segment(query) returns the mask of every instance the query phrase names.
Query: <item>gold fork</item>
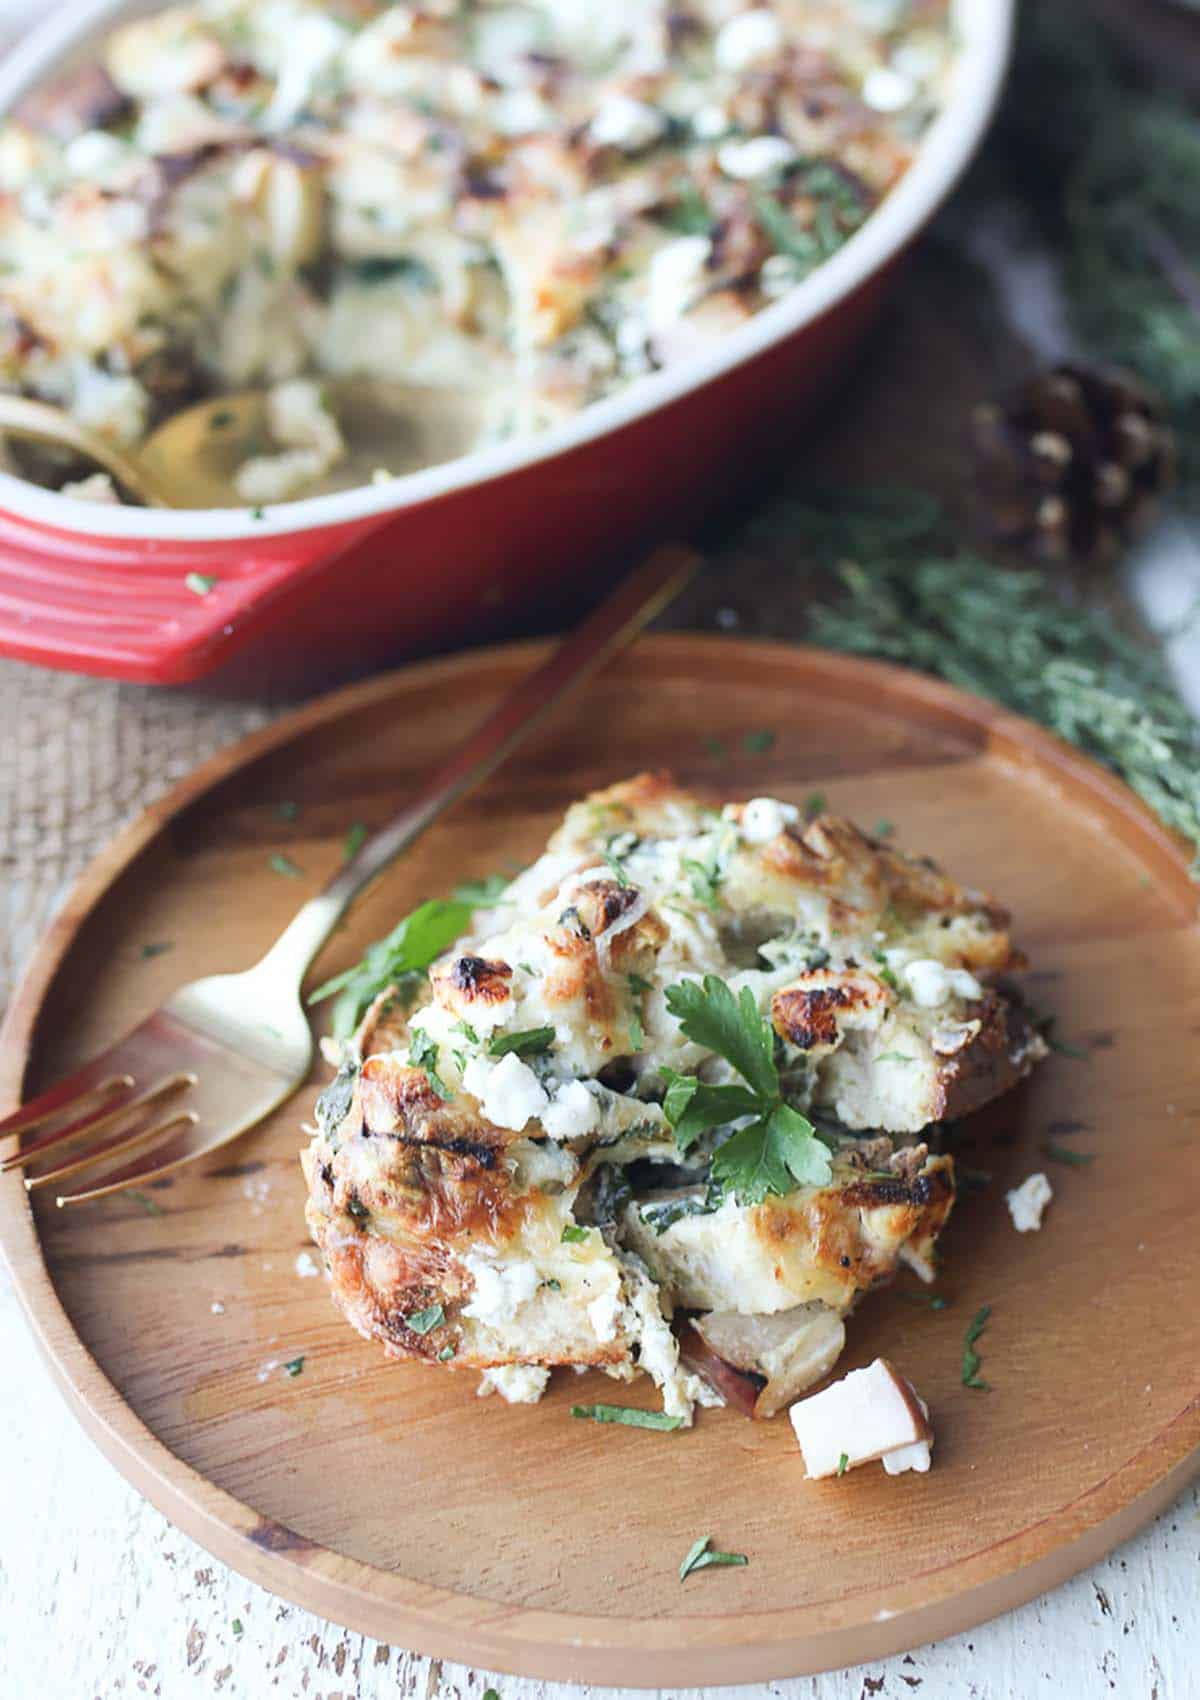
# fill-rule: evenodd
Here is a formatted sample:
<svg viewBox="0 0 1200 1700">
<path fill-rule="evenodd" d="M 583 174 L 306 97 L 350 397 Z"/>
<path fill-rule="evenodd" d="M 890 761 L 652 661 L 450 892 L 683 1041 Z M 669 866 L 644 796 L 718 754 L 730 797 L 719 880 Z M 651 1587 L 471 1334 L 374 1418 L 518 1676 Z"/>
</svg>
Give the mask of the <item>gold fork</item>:
<svg viewBox="0 0 1200 1700">
<path fill-rule="evenodd" d="M 95 1164 L 106 1165 L 94 1186 L 56 1196 L 60 1207 L 148 1182 L 223 1146 L 267 1116 L 305 1080 L 312 1061 L 313 1038 L 300 996 L 304 973 L 353 899 L 453 803 L 488 777 L 564 697 L 636 636 L 675 596 L 695 571 L 699 558 L 682 546 L 661 549 L 628 577 L 546 661 L 508 695 L 411 803 L 367 841 L 317 896 L 306 903 L 263 959 L 244 973 L 204 978 L 182 988 L 121 1041 L 0 1123 L 0 1136 L 16 1135 L 23 1141 L 0 1168 L 30 1168 L 24 1183 L 29 1190 L 57 1183 Z"/>
</svg>

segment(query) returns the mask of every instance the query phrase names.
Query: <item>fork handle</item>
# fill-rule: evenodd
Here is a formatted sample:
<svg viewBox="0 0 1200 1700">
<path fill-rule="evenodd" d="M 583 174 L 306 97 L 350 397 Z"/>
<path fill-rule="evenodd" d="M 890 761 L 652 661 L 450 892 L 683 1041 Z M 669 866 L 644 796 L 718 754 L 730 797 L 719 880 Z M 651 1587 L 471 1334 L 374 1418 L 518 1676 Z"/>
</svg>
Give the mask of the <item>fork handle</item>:
<svg viewBox="0 0 1200 1700">
<path fill-rule="evenodd" d="M 544 663 L 513 689 L 408 805 L 362 845 L 357 853 L 295 917 L 260 964 L 274 972 L 292 972 L 297 984 L 351 902 L 457 800 L 484 782 L 572 690 L 592 676 L 611 657 L 633 640 L 675 597 L 696 571 L 701 557 L 680 544 L 660 548 L 627 578 Z"/>
</svg>

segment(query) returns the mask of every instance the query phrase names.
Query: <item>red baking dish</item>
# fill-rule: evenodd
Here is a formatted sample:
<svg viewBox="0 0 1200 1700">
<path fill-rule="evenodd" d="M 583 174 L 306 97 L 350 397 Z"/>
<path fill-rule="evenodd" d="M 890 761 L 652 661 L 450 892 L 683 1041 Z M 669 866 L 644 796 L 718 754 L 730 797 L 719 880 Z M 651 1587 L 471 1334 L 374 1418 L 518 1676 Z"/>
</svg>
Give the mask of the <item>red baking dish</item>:
<svg viewBox="0 0 1200 1700">
<path fill-rule="evenodd" d="M 994 109 L 1009 51 L 1015 0 L 958 0 L 961 55 L 951 96 L 900 185 L 842 250 L 790 293 L 703 355 L 637 382 L 553 430 L 378 485 L 281 505 L 255 517 L 245 510 L 170 511 L 85 504 L 0 473 L 0 655 L 143 683 L 180 683 L 212 674 L 254 682 L 323 678 L 495 630 L 523 608 L 552 606 L 641 545 L 694 526 L 758 467 L 781 430 L 828 390 L 877 310 L 894 262 L 944 199 L 969 160 Z M 147 9 L 115 0 L 76 0 L 22 42 L 0 69 L 0 115 L 124 12 Z"/>
</svg>

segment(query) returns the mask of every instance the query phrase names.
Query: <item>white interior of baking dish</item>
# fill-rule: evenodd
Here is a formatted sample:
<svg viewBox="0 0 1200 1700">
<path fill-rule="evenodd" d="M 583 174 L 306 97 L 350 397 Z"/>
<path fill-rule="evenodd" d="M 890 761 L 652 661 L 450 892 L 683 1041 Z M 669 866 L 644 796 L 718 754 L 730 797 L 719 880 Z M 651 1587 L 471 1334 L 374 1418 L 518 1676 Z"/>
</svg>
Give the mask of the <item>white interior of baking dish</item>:
<svg viewBox="0 0 1200 1700">
<path fill-rule="evenodd" d="M 550 430 L 477 450 L 463 457 L 374 485 L 282 504 L 251 520 L 246 509 L 168 511 L 80 502 L 0 472 L 0 507 L 45 524 L 90 535 L 203 541 L 294 532 L 385 515 L 551 458 L 662 408 L 776 344 L 824 313 L 900 252 L 949 192 L 973 152 L 993 112 L 1007 63 L 1017 0 L 955 0 L 954 19 L 962 47 L 949 101 L 929 130 L 909 171 L 855 235 L 795 289 L 703 353 L 634 382 Z M 28 34 L 0 66 L 0 116 L 120 18 L 157 9 L 123 0 L 75 0 Z"/>
</svg>

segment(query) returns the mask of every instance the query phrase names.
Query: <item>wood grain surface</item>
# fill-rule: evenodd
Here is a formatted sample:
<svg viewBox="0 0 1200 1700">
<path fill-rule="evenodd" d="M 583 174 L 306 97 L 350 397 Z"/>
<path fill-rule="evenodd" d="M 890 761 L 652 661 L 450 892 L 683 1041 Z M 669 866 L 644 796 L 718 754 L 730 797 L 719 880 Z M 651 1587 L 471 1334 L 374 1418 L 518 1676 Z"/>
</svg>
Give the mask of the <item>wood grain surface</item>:
<svg viewBox="0 0 1200 1700">
<path fill-rule="evenodd" d="M 1089 1060 L 1055 1056 L 1029 1085 L 962 1128 L 963 1160 L 991 1180 L 962 1200 L 944 1242 L 946 1310 L 931 1312 L 911 1278 L 868 1302 L 852 1323 L 846 1369 L 886 1348 L 932 1403 L 939 1441 L 932 1475 L 892 1480 L 871 1469 L 839 1482 L 806 1483 L 788 1428 L 711 1412 L 689 1434 L 657 1435 L 571 1423 L 571 1399 L 603 1397 L 612 1384 L 567 1378 L 534 1410 L 477 1401 L 471 1378 L 388 1364 L 340 1324 L 308 1266 L 297 1155 L 303 1100 L 219 1157 L 136 1198 L 32 1216 L 14 1179 L 0 1193 L 4 1239 L 44 1349 L 84 1423 L 118 1465 L 185 1529 L 248 1576 L 357 1630 L 493 1668 L 638 1686 L 758 1679 L 862 1661 L 983 1619 L 1081 1567 L 1154 1512 L 1185 1481 L 1200 1437 L 1191 1300 L 1200 1268 L 1195 1212 L 1200 943 L 1194 890 L 1177 847 L 1127 792 L 1040 732 L 915 675 L 784 646 L 660 636 L 608 671 L 530 753 L 444 823 L 361 904 L 316 971 L 340 968 L 418 899 L 535 852 L 571 796 L 645 766 L 666 765 L 715 796 L 824 791 L 835 809 L 896 823 L 900 837 L 1013 904 L 1035 996 Z M 2 1088 L 11 1098 L 31 1044 L 30 1087 L 107 1042 L 184 977 L 250 962 L 279 931 L 306 888 L 269 867 L 281 848 L 314 885 L 339 858 L 348 823 L 383 821 L 406 784 L 452 744 L 537 653 L 528 646 L 411 669 L 313 706 L 214 763 L 135 826 L 84 880 L 45 943 L 10 1014 Z M 1003 1207 L 1003 1189 L 1048 1166 L 1057 1193 L 1041 1235 L 1017 1237 Z M 752 1561 L 679 1587 L 678 1558 L 707 1530 Z M 982 1303 L 994 1306 L 982 1347 L 989 1393 L 960 1386 L 962 1331 Z M 1049 1165 L 1040 1147 L 1053 1136 L 1094 1157 L 1084 1169 Z M 767 728 L 774 746 L 751 754 L 744 739 Z"/>
</svg>

